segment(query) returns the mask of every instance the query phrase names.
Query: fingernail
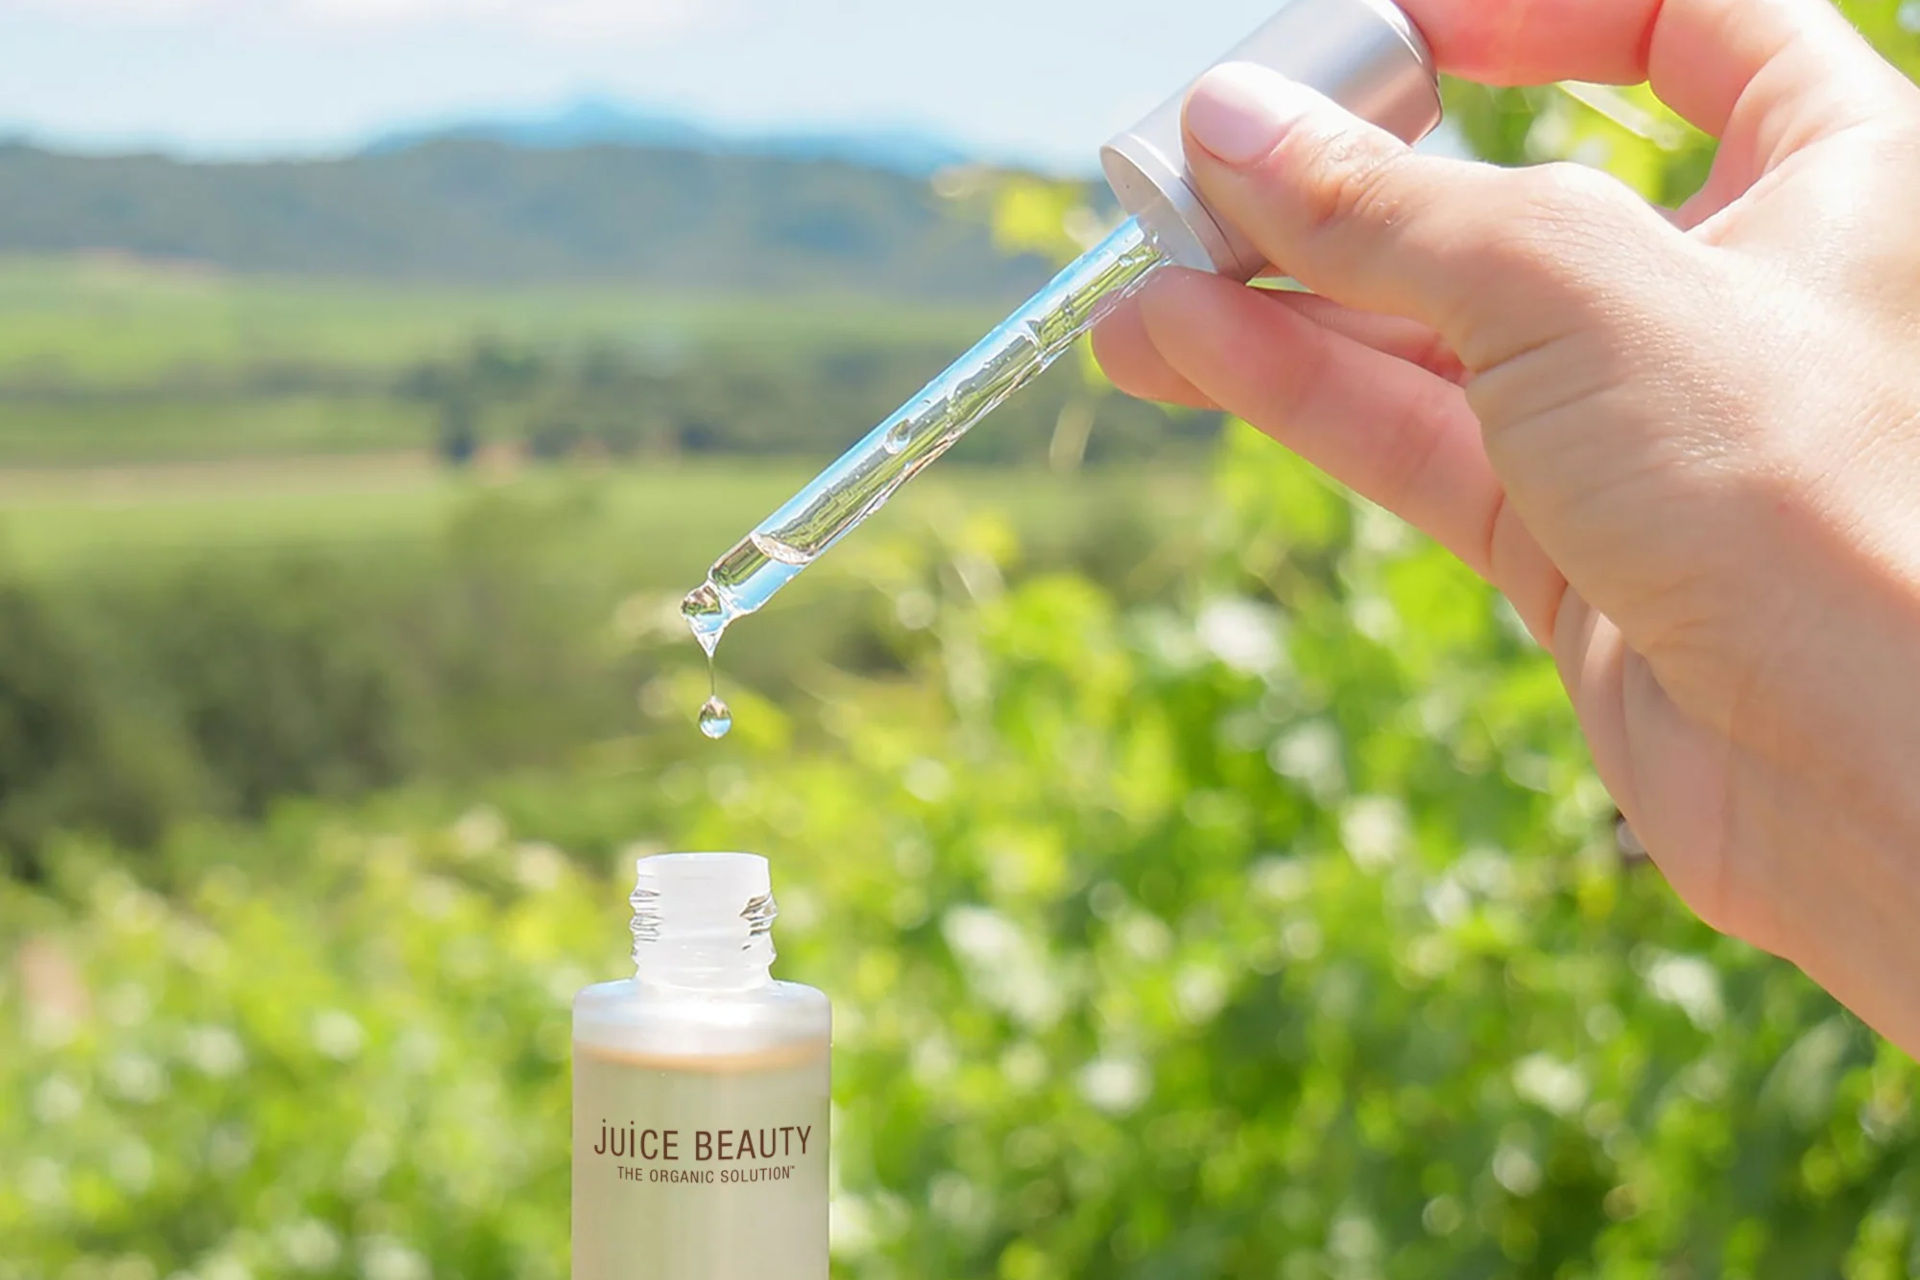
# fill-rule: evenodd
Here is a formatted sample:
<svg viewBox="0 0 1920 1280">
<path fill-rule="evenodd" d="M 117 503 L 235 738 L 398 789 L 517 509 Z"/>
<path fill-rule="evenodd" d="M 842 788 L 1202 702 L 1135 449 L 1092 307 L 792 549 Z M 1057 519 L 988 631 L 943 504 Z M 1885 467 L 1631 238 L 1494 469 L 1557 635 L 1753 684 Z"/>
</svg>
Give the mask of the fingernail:
<svg viewBox="0 0 1920 1280">
<path fill-rule="evenodd" d="M 1313 111 L 1319 94 L 1266 68 L 1246 63 L 1231 63 L 1216 67 L 1197 83 L 1186 102 L 1186 126 L 1193 140 L 1215 157 L 1231 167 L 1246 167 L 1266 157 L 1300 119 Z"/>
</svg>

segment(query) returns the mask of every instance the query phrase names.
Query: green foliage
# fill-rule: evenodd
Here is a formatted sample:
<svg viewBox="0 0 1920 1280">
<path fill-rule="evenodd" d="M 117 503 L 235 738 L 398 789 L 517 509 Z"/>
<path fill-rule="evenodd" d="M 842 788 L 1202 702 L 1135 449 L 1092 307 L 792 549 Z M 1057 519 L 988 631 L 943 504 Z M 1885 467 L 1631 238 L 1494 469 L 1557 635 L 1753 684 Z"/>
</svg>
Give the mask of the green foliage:
<svg viewBox="0 0 1920 1280">
<path fill-rule="evenodd" d="M 1920 81 L 1920 15 L 1909 0 L 1838 0 L 1839 8 L 1874 46 L 1909 78 Z"/>
<path fill-rule="evenodd" d="M 589 973 L 569 958 L 594 931 L 597 904 L 558 857 L 531 850 L 501 856 L 482 831 L 378 843 L 322 827 L 301 832 L 317 844 L 247 851 L 289 856 L 285 867 L 214 873 L 178 902 L 155 898 L 76 847 L 66 856 L 89 927 L 83 935 L 32 938 L 19 949 L 19 979 L 6 996 L 25 1042 L 0 1067 L 12 1105 L 0 1114 L 7 1173 L 0 1195 L 0 1271 L 12 1276 L 100 1275 L 165 1276 L 190 1266 L 196 1275 L 564 1276 L 565 1212 L 565 984 Z M 565 891 L 528 892 L 550 879 Z"/>
<path fill-rule="evenodd" d="M 1133 604 L 1075 574 L 1009 579 L 1015 541 L 1001 520 L 961 519 L 939 541 L 875 539 L 845 554 L 881 610 L 897 674 L 834 677 L 814 728 L 744 695 L 737 741 L 709 749 L 687 727 L 700 677 L 664 669 L 645 699 L 685 748 L 617 747 L 567 776 L 491 788 L 498 814 L 420 794 L 345 817 L 291 811 L 255 834 L 183 831 L 163 853 L 177 892 L 155 897 L 90 845 L 61 845 L 50 891 L 0 898 L 0 929 L 20 943 L 0 1007 L 21 1038 L 0 1065 L 0 1272 L 13 1280 L 70 1275 L 561 1276 L 565 1271 L 566 1000 L 579 985 L 620 971 L 625 856 L 654 847 L 753 847 L 777 858 L 784 971 L 839 1001 L 836 1256 L 845 1277 L 1590 1276 L 1897 1276 L 1912 1266 L 1916 1073 L 1785 966 L 1709 934 L 1645 868 L 1623 864 L 1552 672 L 1482 586 L 1378 512 L 1351 503 L 1248 432 L 1229 442 L 1206 548 L 1182 591 Z"/>
<path fill-rule="evenodd" d="M 619 658 L 606 624 L 623 584 L 576 554 L 592 509 L 547 510 L 507 501 L 481 501 L 464 512 L 437 546 L 408 554 L 346 549 L 283 552 L 250 559 L 188 561 L 169 569 L 107 570 L 52 585 L 19 580 L 0 591 L 0 846 L 22 869 L 39 874 L 56 833 L 92 829 L 137 846 L 149 843 L 172 824 L 201 815 L 257 817 L 286 796 L 349 796 L 417 777 L 464 778 L 548 759 L 623 729 L 634 672 Z"/>
<path fill-rule="evenodd" d="M 0 588 L 0 845 L 25 871 L 39 872 L 56 832 L 92 829 L 142 849 L 173 823 L 203 815 L 258 817 L 289 796 L 347 797 L 413 780 L 461 781 L 561 758 L 632 733 L 632 691 L 657 668 L 687 666 L 694 652 L 628 653 L 622 635 L 683 632 L 671 607 L 713 556 L 793 490 L 805 473 L 789 468 L 757 474 L 730 468 L 599 475 L 562 472 L 494 490 L 449 484 L 350 503 L 337 496 L 162 497 L 107 512 L 90 505 L 14 514 L 12 534 L 34 557 Z M 1133 573 L 1125 549 L 1151 544 L 1197 503 L 1196 485 L 1106 472 L 1063 501 L 1052 476 L 1006 471 L 989 476 L 956 472 L 925 487 L 919 508 L 877 523 L 880 536 L 935 518 L 961 493 L 991 491 L 1027 532 L 1036 564 L 1089 569 L 1122 586 Z M 786 696 L 822 661 L 858 670 L 897 665 L 868 619 L 834 592 L 774 612 L 729 652 L 729 673 Z"/>
<path fill-rule="evenodd" d="M 164 796 L 173 762 L 164 754 L 149 754 L 159 743 L 138 718 L 122 714 L 71 643 L 70 629 L 41 593 L 12 578 L 0 583 L 0 866 L 27 876 L 39 871 L 37 848 L 54 832 L 73 825 L 89 826 L 130 842 L 148 842 L 160 832 L 167 816 Z"/>
<path fill-rule="evenodd" d="M 1579 85 L 1500 90 L 1452 81 L 1446 88 L 1449 115 L 1481 157 L 1506 165 L 1568 159 L 1610 171 L 1654 202 L 1675 208 L 1700 188 L 1713 161 L 1715 143 L 1658 100 L 1647 85 L 1625 88 Z M 1911 78 L 1920 79 L 1920 18 L 1908 0 L 1838 0 L 1837 7 L 1885 57 Z"/>
</svg>

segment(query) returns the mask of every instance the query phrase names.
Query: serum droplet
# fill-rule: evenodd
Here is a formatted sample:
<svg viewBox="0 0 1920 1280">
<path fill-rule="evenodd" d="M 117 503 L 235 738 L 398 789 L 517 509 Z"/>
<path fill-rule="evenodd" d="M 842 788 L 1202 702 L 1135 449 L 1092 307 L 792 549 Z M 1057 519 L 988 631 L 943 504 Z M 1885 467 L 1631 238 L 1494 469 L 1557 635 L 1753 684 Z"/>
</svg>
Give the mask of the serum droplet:
<svg viewBox="0 0 1920 1280">
<path fill-rule="evenodd" d="M 699 716 L 699 726 L 702 733 L 710 739 L 718 741 L 729 735 L 733 727 L 733 715 L 727 704 L 716 696 L 709 699 L 702 709 Z"/>
</svg>

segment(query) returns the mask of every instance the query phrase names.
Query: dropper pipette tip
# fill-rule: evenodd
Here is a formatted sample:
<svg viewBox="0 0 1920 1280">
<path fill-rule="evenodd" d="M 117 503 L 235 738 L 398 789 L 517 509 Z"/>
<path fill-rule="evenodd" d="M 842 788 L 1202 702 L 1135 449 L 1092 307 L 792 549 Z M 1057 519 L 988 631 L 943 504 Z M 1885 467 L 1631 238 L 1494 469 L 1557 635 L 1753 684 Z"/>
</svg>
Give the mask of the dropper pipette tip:
<svg viewBox="0 0 1920 1280">
<path fill-rule="evenodd" d="M 682 603 L 681 612 L 707 656 L 711 659 L 732 616 L 724 597 L 712 582 L 708 581 L 689 594 Z"/>
</svg>

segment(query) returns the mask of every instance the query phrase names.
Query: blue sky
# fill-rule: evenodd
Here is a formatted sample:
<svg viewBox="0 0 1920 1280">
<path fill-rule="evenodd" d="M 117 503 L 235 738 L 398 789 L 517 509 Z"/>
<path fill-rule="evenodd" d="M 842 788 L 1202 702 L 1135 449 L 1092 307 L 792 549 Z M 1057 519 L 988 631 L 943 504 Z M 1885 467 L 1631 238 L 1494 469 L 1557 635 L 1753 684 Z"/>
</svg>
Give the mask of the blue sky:
<svg viewBox="0 0 1920 1280">
<path fill-rule="evenodd" d="M 91 149 L 156 144 L 191 154 L 244 155 L 338 150 L 395 124 L 552 107 L 587 94 L 608 95 L 737 127 L 906 126 L 936 132 L 990 155 L 1085 169 L 1105 136 L 1130 122 L 1272 11 L 1268 0 L 0 0 L 0 129 Z"/>
</svg>

